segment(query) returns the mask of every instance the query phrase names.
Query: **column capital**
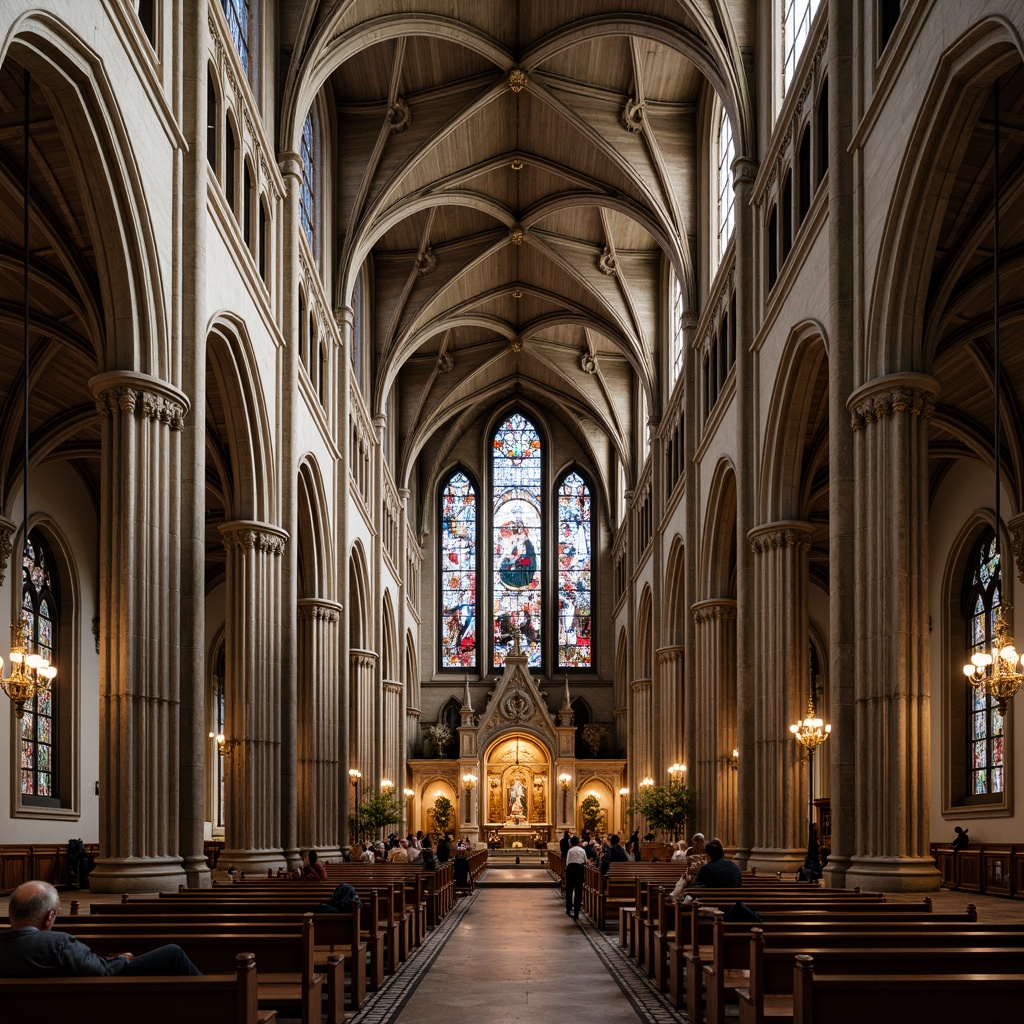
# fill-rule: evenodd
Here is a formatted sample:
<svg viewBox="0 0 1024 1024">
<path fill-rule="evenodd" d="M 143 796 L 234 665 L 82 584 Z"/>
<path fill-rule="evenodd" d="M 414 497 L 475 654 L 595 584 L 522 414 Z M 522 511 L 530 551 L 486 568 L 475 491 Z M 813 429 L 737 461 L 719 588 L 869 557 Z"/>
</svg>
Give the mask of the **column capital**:
<svg viewBox="0 0 1024 1024">
<path fill-rule="evenodd" d="M 98 414 L 102 417 L 119 409 L 124 412 L 134 412 L 138 407 L 147 418 L 159 420 L 177 431 L 183 430 L 183 420 L 190 408 L 190 402 L 185 394 L 170 384 L 146 374 L 129 371 L 112 371 L 93 376 L 88 383 L 94 397 Z"/>
<path fill-rule="evenodd" d="M 278 166 L 282 175 L 286 179 L 291 178 L 301 181 L 303 170 L 303 162 L 300 154 L 293 151 L 286 151 L 279 154 L 278 161 Z"/>
<path fill-rule="evenodd" d="M 338 329 L 343 332 L 347 329 L 351 331 L 354 327 L 355 314 L 354 308 L 350 306 L 338 306 L 333 309 L 333 315 Z"/>
<path fill-rule="evenodd" d="M 630 685 L 633 692 L 636 693 L 649 692 L 652 688 L 652 681 L 650 678 L 633 680 Z"/>
<path fill-rule="evenodd" d="M 696 624 L 714 620 L 734 621 L 737 617 L 737 603 L 736 599 L 719 598 L 696 602 L 690 607 Z"/>
<path fill-rule="evenodd" d="M 734 192 L 738 192 L 741 188 L 752 189 L 758 173 L 759 163 L 755 158 L 744 155 L 735 157 L 732 166 Z"/>
<path fill-rule="evenodd" d="M 300 619 L 305 618 L 313 620 L 321 620 L 336 624 L 340 619 L 340 614 L 343 610 L 342 605 L 336 602 L 321 598 L 300 598 L 297 602 L 298 612 Z"/>
<path fill-rule="evenodd" d="M 941 386 L 940 381 L 930 375 L 919 373 L 901 373 L 878 378 L 855 390 L 846 403 L 851 415 L 851 428 L 855 431 L 862 429 L 870 423 L 898 413 L 907 412 L 930 419 L 934 412 L 935 401 Z"/>
<path fill-rule="evenodd" d="M 685 654 L 685 645 L 670 645 L 658 649 L 657 653 L 659 661 L 661 665 L 676 663 L 682 661 Z"/>
<path fill-rule="evenodd" d="M 253 521 L 231 521 L 221 525 L 219 529 L 226 550 L 248 550 L 255 549 L 275 555 L 283 554 L 289 536 L 287 532 L 269 524 Z"/>
<path fill-rule="evenodd" d="M 790 521 L 780 521 L 756 527 L 749 531 L 747 537 L 754 554 L 761 554 L 769 550 L 774 550 L 785 547 L 795 547 L 806 551 L 810 549 L 814 525 L 808 522 L 792 520 Z"/>
</svg>

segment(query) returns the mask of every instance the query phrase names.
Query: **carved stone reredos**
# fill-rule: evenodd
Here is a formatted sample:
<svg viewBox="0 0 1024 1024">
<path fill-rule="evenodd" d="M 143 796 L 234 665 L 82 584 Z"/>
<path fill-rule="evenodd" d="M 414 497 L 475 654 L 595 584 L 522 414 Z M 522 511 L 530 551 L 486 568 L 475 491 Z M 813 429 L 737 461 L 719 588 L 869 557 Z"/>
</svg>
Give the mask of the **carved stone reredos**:
<svg viewBox="0 0 1024 1024">
<path fill-rule="evenodd" d="M 552 717 L 548 710 L 543 696 L 527 667 L 528 656 L 508 655 L 504 673 L 496 685 L 485 712 L 481 715 L 477 729 L 476 750 L 482 753 L 499 735 L 515 731 L 527 733 L 541 741 L 551 751 L 558 751 L 557 736 Z"/>
</svg>

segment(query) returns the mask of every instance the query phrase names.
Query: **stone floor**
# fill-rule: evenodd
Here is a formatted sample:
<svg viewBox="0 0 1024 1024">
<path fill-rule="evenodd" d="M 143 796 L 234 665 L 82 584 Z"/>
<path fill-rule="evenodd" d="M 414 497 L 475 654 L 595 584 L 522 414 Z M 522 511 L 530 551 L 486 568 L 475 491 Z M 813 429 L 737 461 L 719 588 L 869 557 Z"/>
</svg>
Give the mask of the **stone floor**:
<svg viewBox="0 0 1024 1024">
<path fill-rule="evenodd" d="M 669 1005 L 618 947 L 616 931 L 599 932 L 582 916 L 578 924 L 567 917 L 551 875 L 542 867 L 525 864 L 488 868 L 473 893 L 459 900 L 455 909 L 358 1013 L 348 1015 L 348 1024 L 421 1024 L 440 1019 L 456 1021 L 486 1019 L 489 1024 L 545 1023 L 583 1018 L 588 1024 L 632 1024 L 686 1024 L 687 1018 Z M 981 922 L 1010 921 L 1024 923 L 1024 901 L 945 891 L 931 894 L 935 911 L 961 910 L 974 902 Z M 67 912 L 72 898 L 78 898 L 86 914 L 90 902 L 117 902 L 121 897 L 62 892 L 62 912 Z M 920 894 L 890 894 L 887 899 L 901 902 L 921 900 Z M 6 898 L 0 900 L 0 914 L 6 917 Z"/>
</svg>

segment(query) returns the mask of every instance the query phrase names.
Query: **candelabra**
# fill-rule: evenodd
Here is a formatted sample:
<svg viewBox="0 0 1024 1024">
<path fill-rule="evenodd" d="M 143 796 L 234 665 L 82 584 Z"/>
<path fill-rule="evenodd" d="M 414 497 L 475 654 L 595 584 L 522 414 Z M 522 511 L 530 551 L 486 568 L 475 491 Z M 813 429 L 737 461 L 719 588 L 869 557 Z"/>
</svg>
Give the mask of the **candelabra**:
<svg viewBox="0 0 1024 1024">
<path fill-rule="evenodd" d="M 805 862 L 805 867 L 820 876 L 820 867 L 818 845 L 814 822 L 813 805 L 813 762 L 815 749 L 829 737 L 832 725 L 824 723 L 822 719 L 815 716 L 813 699 L 809 698 L 807 718 L 790 726 L 790 730 L 797 742 L 807 750 L 809 765 L 809 788 L 808 811 L 809 818 L 808 835 L 808 847 Z"/>
<path fill-rule="evenodd" d="M 462 777 L 462 786 L 466 793 L 466 798 L 465 821 L 467 825 L 471 823 L 471 794 L 478 781 L 478 777 L 471 773 L 465 773 Z"/>
</svg>

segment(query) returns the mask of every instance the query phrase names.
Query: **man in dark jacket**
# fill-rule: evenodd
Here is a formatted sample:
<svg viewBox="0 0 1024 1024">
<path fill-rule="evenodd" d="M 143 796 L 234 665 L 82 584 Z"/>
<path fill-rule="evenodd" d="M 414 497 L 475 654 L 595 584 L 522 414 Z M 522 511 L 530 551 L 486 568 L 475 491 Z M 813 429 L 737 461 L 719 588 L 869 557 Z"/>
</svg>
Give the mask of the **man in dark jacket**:
<svg viewBox="0 0 1024 1024">
<path fill-rule="evenodd" d="M 137 957 L 128 952 L 111 957 L 98 956 L 72 935 L 52 929 L 59 910 L 59 896 L 53 885 L 40 881 L 22 883 L 11 895 L 9 909 L 11 928 L 0 933 L 0 977 L 19 978 L 128 975 L 146 976 L 201 975 L 178 945 L 165 945 Z"/>
<path fill-rule="evenodd" d="M 609 838 L 610 845 L 606 850 L 601 862 L 601 874 L 607 874 L 611 862 L 625 862 L 629 860 L 628 854 L 622 846 L 619 835 L 613 834 Z"/>
<path fill-rule="evenodd" d="M 694 881 L 694 886 L 704 886 L 717 888 L 742 886 L 742 874 L 735 862 L 724 857 L 724 847 L 718 838 L 708 841 L 705 847 L 705 852 L 709 858 L 708 862 L 701 867 Z"/>
</svg>

